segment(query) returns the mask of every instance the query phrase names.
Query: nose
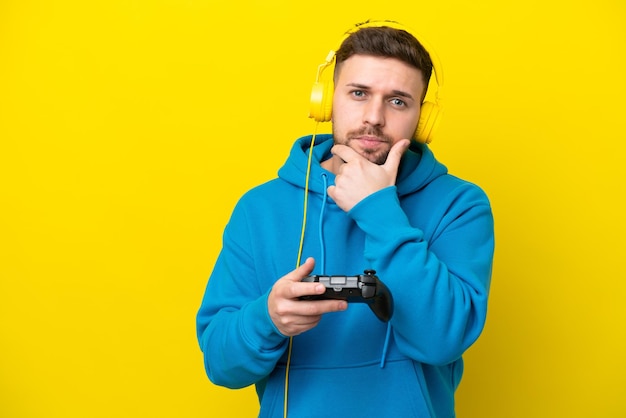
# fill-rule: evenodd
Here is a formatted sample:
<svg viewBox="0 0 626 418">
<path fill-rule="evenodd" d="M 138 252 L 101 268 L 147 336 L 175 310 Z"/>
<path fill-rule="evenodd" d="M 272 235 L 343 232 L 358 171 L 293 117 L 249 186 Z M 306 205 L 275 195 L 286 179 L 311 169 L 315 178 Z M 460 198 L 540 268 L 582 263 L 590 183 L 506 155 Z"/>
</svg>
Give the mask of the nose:
<svg viewBox="0 0 626 418">
<path fill-rule="evenodd" d="M 363 123 L 375 126 L 384 126 L 385 122 L 384 107 L 384 103 L 380 100 L 372 98 L 372 99 L 367 101 L 364 107 L 363 119 Z"/>
</svg>

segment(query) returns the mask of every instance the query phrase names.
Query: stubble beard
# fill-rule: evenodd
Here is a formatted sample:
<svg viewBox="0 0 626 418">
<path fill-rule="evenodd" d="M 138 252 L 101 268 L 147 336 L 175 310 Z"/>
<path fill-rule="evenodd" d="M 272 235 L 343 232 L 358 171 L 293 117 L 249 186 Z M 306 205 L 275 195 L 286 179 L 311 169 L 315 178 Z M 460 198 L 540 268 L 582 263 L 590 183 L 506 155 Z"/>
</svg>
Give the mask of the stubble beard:
<svg viewBox="0 0 626 418">
<path fill-rule="evenodd" d="M 335 144 L 340 144 L 348 146 L 353 149 L 372 163 L 379 165 L 383 165 L 386 161 L 391 148 L 392 139 L 384 134 L 380 128 L 374 127 L 364 127 L 358 130 L 350 131 L 342 138 L 334 137 Z M 363 148 L 361 147 L 355 148 L 355 144 L 350 144 L 354 141 L 356 142 L 360 136 L 375 136 L 381 140 L 380 145 L 374 148 L 374 147 Z"/>
</svg>

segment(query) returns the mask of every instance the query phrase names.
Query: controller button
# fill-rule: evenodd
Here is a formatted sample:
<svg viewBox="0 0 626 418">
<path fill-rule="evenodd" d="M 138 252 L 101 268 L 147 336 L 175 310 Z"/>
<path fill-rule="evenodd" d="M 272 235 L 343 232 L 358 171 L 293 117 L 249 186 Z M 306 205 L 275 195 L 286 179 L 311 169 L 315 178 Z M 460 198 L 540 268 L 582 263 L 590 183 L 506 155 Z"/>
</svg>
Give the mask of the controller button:
<svg viewBox="0 0 626 418">
<path fill-rule="evenodd" d="M 362 297 L 367 299 L 369 298 L 373 298 L 375 295 L 376 291 L 376 287 L 374 286 L 363 286 L 362 291 Z"/>
<path fill-rule="evenodd" d="M 347 277 L 345 276 L 333 276 L 331 277 L 330 278 L 330 285 L 346 285 L 347 283 Z"/>
</svg>

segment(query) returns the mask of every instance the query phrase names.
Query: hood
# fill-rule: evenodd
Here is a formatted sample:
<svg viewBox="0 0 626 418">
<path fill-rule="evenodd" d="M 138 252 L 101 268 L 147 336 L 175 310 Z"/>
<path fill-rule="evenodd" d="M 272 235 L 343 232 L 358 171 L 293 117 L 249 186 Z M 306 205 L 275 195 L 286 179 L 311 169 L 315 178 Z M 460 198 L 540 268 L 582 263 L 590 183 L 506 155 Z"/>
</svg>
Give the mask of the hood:
<svg viewBox="0 0 626 418">
<path fill-rule="evenodd" d="M 447 173 L 447 168 L 436 160 L 432 152 L 427 145 L 412 141 L 409 148 L 402 157 L 398 173 L 396 184 L 399 196 L 410 194 L 419 190 L 431 182 L 436 178 Z M 309 193 L 324 194 L 327 187 L 334 184 L 335 175 L 321 167 L 320 163 L 331 157 L 330 149 L 333 145 L 333 136 L 329 134 L 315 136 L 315 141 L 309 186 Z M 294 144 L 287 160 L 278 172 L 278 177 L 300 188 L 305 188 L 306 174 L 308 159 L 308 151 L 313 137 L 309 135 L 298 139 Z M 321 174 L 326 174 L 328 181 L 324 182 Z"/>
</svg>

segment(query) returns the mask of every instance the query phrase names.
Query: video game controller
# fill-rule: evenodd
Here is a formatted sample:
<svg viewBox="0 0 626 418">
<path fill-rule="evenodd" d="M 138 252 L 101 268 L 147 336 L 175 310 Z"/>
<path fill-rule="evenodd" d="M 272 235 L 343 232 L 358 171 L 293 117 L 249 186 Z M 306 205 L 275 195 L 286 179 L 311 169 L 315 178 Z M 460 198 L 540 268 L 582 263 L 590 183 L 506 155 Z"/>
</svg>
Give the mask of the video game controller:
<svg viewBox="0 0 626 418">
<path fill-rule="evenodd" d="M 325 293 L 320 295 L 308 295 L 300 297 L 303 300 L 316 300 L 339 299 L 346 300 L 350 303 L 352 302 L 367 303 L 370 307 L 373 313 L 383 322 L 388 322 L 391 318 L 393 314 L 393 299 L 391 293 L 385 285 L 376 275 L 374 270 L 365 270 L 363 275 L 349 276 L 334 275 L 330 276 L 316 275 L 307 276 L 301 281 L 306 282 L 318 282 L 324 284 L 326 288 Z"/>
</svg>

